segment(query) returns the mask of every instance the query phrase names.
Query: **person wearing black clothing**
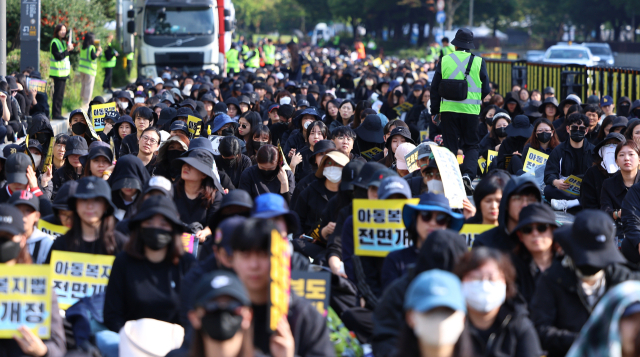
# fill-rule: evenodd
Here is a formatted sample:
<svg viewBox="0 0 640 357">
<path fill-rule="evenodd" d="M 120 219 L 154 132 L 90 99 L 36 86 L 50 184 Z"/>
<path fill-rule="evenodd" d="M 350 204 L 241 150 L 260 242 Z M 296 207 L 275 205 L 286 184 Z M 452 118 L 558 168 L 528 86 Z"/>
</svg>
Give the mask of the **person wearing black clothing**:
<svg viewBox="0 0 640 357">
<path fill-rule="evenodd" d="M 479 144 L 479 156 L 488 161 L 488 150 L 495 151 L 499 151 L 500 146 L 507 136 L 506 129 L 511 123 L 511 118 L 507 113 L 499 112 L 494 115 L 490 129 L 487 135 L 485 135 Z"/>
<path fill-rule="evenodd" d="M 167 196 L 155 195 L 144 201 L 139 212 L 129 221 L 130 239 L 123 252 L 116 256 L 106 290 L 104 310 L 104 325 L 112 331 L 119 332 L 127 321 L 149 318 L 176 324 L 180 323 L 179 313 L 180 301 L 179 294 L 183 277 L 195 262 L 194 256 L 183 251 L 181 237 L 183 229 L 176 206 Z"/>
<path fill-rule="evenodd" d="M 81 177 L 82 171 L 82 165 L 80 161 L 80 156 L 88 155 L 88 147 L 84 138 L 80 136 L 74 136 L 69 138 L 66 144 L 66 150 L 64 155 L 65 161 L 63 166 L 54 173 L 52 180 L 53 184 L 52 199 L 54 199 L 58 190 L 66 181 L 77 180 Z"/>
<path fill-rule="evenodd" d="M 295 183 L 294 176 L 289 170 L 285 170 L 283 166 L 284 159 L 277 148 L 272 145 L 265 145 L 259 149 L 256 158 L 257 164 L 246 169 L 242 174 L 240 178 L 240 183 L 238 188 L 245 190 L 255 199 L 259 195 L 270 192 L 281 194 L 285 199 L 288 204 L 295 189 Z"/>
<path fill-rule="evenodd" d="M 498 113 L 501 109 L 495 105 L 486 105 L 482 110 L 479 116 L 480 123 L 478 125 L 478 137 L 483 138 L 488 134 L 491 129 L 494 115 Z"/>
<path fill-rule="evenodd" d="M 510 117 L 514 118 L 518 115 L 522 115 L 525 113 L 524 112 L 521 108 L 520 104 L 516 98 L 512 96 L 506 98 L 504 104 L 503 108 L 506 110 Z"/>
<path fill-rule="evenodd" d="M 157 166 L 157 158 L 156 154 L 161 140 L 161 135 L 159 130 L 154 127 L 149 127 L 144 129 L 142 134 L 138 143 L 139 149 L 137 156 L 142 162 L 150 176 L 155 176 L 155 170 Z"/>
<path fill-rule="evenodd" d="M 308 125 L 306 132 L 306 145 L 299 151 L 299 155 L 292 156 L 290 165 L 295 174 L 295 178 L 297 183 L 307 176 L 315 171 L 310 158 L 315 153 L 315 145 L 322 140 L 327 140 L 329 135 L 327 127 L 322 121 L 315 121 Z"/>
<path fill-rule="evenodd" d="M 533 126 L 531 125 L 528 117 L 524 115 L 517 115 L 506 129 L 507 138 L 502 142 L 498 151 L 498 156 L 493 160 L 496 163 L 495 168 L 504 169 L 512 174 L 516 174 L 522 168 L 524 160 L 522 154 L 524 146 L 527 141 L 531 136 L 533 131 Z M 510 157 L 510 161 L 507 165 L 507 161 Z M 492 161 L 491 167 L 494 166 Z"/>
<path fill-rule="evenodd" d="M 600 129 L 598 110 L 599 108 L 593 105 L 587 105 L 584 109 L 584 113 L 588 120 L 587 125 L 589 130 L 585 137 L 590 143 L 594 145 L 598 143 L 598 136 Z M 622 127 L 626 128 L 626 124 Z M 611 129 L 613 132 L 613 125 Z"/>
<path fill-rule="evenodd" d="M 300 194 L 312 183 L 318 179 L 315 174 L 322 159 L 325 154 L 330 151 L 336 150 L 336 146 L 333 141 L 327 140 L 320 140 L 314 145 L 314 150 L 308 158 L 309 164 L 312 169 L 310 173 L 296 183 L 296 186 L 290 201 L 290 206 L 295 207 Z"/>
<path fill-rule="evenodd" d="M 283 152 L 287 157 L 289 162 L 292 157 L 301 151 L 306 144 L 308 136 L 307 133 L 307 128 L 310 123 L 314 121 L 319 121 L 322 119 L 314 108 L 307 108 L 298 114 L 292 121 L 292 127 L 296 129 L 292 131 L 283 147 Z"/>
<path fill-rule="evenodd" d="M 216 165 L 220 171 L 224 171 L 229 177 L 234 186 L 235 187 L 239 187 L 241 174 L 248 168 L 251 166 L 251 159 L 247 156 L 241 153 L 240 139 L 233 136 L 227 136 L 220 139 L 218 149 L 220 153 L 220 156 L 215 156 Z"/>
<path fill-rule="evenodd" d="M 133 208 L 133 204 L 141 192 L 143 187 L 149 180 L 150 176 L 143 163 L 137 156 L 131 155 L 124 155 L 118 160 L 112 173 L 108 180 L 108 182 L 111 187 L 111 198 L 117 209 L 114 215 L 120 220 L 128 216 L 128 212 Z"/>
<path fill-rule="evenodd" d="M 73 213 L 69 207 L 67 202 L 69 196 L 77 189 L 77 181 L 68 181 L 60 187 L 56 196 L 52 203 L 53 214 L 48 215 L 41 218 L 43 221 L 57 225 L 64 226 L 69 229 L 73 227 Z M 60 234 L 52 234 L 56 237 L 60 236 Z"/>
<path fill-rule="evenodd" d="M 385 141 L 384 138 L 384 132 L 381 120 L 379 116 L 375 114 L 371 114 L 366 116 L 363 122 L 355 130 L 357 137 L 354 144 L 353 151 L 357 155 L 362 156 L 365 160 L 370 161 L 375 157 L 375 155 L 383 151 Z"/>
<path fill-rule="evenodd" d="M 149 107 L 137 107 L 132 114 L 132 116 L 136 130 L 123 138 L 119 152 L 120 156 L 123 156 L 129 154 L 137 155 L 139 150 L 139 143 L 138 143 L 143 131 L 154 124 L 154 113 Z"/>
<path fill-rule="evenodd" d="M 132 133 L 136 133 L 136 128 L 134 123 L 131 117 L 127 115 L 124 115 L 119 117 L 117 121 L 115 122 L 113 131 L 115 133 L 112 137 L 114 145 L 115 156 L 117 160 L 120 156 L 120 149 L 123 141 L 125 137 Z"/>
<path fill-rule="evenodd" d="M 547 118 L 539 118 L 534 122 L 532 134 L 531 136 L 525 145 L 522 152 L 522 157 L 526 160 L 528 153 L 531 148 L 545 154 L 549 155 L 556 146 L 560 143 L 555 132 L 553 125 Z"/>
<path fill-rule="evenodd" d="M 110 188 L 105 180 L 93 176 L 80 179 L 75 192 L 71 193 L 68 200 L 68 206 L 73 212 L 73 221 L 71 229 L 64 235 L 57 238 L 54 242 L 45 263 L 50 264 L 51 254 L 54 250 L 94 254 L 115 255 L 121 251 L 128 239 L 115 229 L 116 221 L 114 215 L 115 207 L 111 201 Z"/>
<path fill-rule="evenodd" d="M 172 161 L 188 150 L 188 146 L 190 142 L 186 135 L 180 133 L 176 133 L 168 139 L 164 141 L 158 151 L 158 154 L 156 158 L 156 167 L 154 172 L 156 176 L 162 176 L 173 182 L 180 177 L 180 168 L 175 168 L 171 166 Z"/>
<path fill-rule="evenodd" d="M 58 40 L 57 42 L 68 48 L 62 50 L 52 41 L 50 48 L 51 55 L 55 61 L 67 61 L 71 51 L 74 51 L 74 45 L 71 43 L 65 46 L 66 42 L 65 38 L 67 33 L 67 27 L 59 23 L 54 29 L 53 38 Z M 68 75 L 64 76 L 52 75 L 51 76 L 54 80 L 54 87 L 52 101 L 52 118 L 56 120 L 65 119 L 61 114 L 62 108 L 62 104 L 64 96 L 65 86 Z"/>
<path fill-rule="evenodd" d="M 616 164 L 615 153 L 615 149 L 618 144 L 626 140 L 621 134 L 612 132 L 604 138 L 601 142 L 597 144 L 593 150 L 593 157 L 594 161 L 593 165 L 586 170 L 582 181 L 579 200 L 583 209 L 601 209 L 601 197 L 603 182 L 614 175 L 619 169 Z"/>
</svg>

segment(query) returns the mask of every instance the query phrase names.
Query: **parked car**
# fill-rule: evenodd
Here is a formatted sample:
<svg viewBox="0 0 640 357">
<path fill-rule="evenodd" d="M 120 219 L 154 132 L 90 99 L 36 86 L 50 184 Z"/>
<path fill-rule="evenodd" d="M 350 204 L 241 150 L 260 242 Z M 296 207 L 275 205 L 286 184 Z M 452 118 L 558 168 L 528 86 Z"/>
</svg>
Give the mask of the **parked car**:
<svg viewBox="0 0 640 357">
<path fill-rule="evenodd" d="M 526 57 L 528 62 L 537 62 L 541 61 L 544 57 L 545 51 L 534 50 L 530 50 L 526 52 Z"/>
<path fill-rule="evenodd" d="M 574 64 L 590 66 L 595 66 L 597 62 L 588 47 L 577 45 L 554 45 L 547 49 L 542 60 L 544 63 L 568 65 Z"/>
<path fill-rule="evenodd" d="M 611 51 L 611 49 L 608 43 L 582 43 L 582 45 L 588 48 L 591 52 L 598 66 L 614 66 L 615 62 L 615 57 L 617 53 Z"/>
</svg>

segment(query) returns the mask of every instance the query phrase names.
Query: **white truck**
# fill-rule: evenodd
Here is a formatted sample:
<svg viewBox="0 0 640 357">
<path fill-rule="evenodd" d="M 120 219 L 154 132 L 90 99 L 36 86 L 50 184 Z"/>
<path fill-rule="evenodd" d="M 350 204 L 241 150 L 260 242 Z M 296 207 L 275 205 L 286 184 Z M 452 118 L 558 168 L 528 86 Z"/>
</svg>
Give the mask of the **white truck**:
<svg viewBox="0 0 640 357">
<path fill-rule="evenodd" d="M 124 53 L 135 51 L 137 58 L 138 74 L 148 78 L 157 77 L 166 66 L 181 70 L 186 67 L 192 72 L 209 69 L 218 74 L 225 74 L 225 53 L 230 47 L 235 24 L 235 10 L 231 0 L 120 0 L 127 18 L 122 40 Z"/>
</svg>

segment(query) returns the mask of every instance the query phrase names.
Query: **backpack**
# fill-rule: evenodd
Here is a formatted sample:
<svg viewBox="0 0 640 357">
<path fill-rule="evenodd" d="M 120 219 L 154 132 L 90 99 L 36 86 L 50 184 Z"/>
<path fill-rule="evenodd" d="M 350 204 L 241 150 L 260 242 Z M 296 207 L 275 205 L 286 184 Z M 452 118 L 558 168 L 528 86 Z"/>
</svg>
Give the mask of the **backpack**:
<svg viewBox="0 0 640 357">
<path fill-rule="evenodd" d="M 330 339 L 334 346 L 337 357 L 363 357 L 363 350 L 359 342 L 344 325 L 333 308 L 329 307 L 327 317 L 327 328 L 329 329 Z"/>
</svg>

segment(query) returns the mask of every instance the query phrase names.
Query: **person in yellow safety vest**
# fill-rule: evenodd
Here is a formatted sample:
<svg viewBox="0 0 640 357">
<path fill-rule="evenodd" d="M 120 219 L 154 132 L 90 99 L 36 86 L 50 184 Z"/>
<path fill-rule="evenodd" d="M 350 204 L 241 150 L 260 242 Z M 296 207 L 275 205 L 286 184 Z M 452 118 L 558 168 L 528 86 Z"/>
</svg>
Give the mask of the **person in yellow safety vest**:
<svg viewBox="0 0 640 357">
<path fill-rule="evenodd" d="M 439 52 L 439 58 L 441 59 L 445 56 L 455 51 L 455 47 L 454 46 L 449 44 L 449 41 L 448 37 L 443 37 L 441 43 L 442 41 L 442 47 Z"/>
<path fill-rule="evenodd" d="M 54 82 L 54 90 L 52 96 L 52 118 L 57 120 L 66 119 L 61 115 L 62 105 L 64 95 L 66 80 L 70 73 L 70 69 L 69 52 L 73 51 L 74 47 L 71 43 L 67 46 L 65 38 L 67 33 L 67 27 L 59 23 L 55 28 L 53 38 L 50 44 L 50 76 Z"/>
<path fill-rule="evenodd" d="M 103 52 L 100 58 L 101 65 L 105 72 L 103 84 L 103 88 L 105 92 L 112 93 L 112 77 L 113 69 L 116 64 L 116 58 L 119 54 L 111 45 L 113 38 L 113 34 L 108 34 L 106 41 L 106 48 Z"/>
<path fill-rule="evenodd" d="M 230 74 L 231 76 L 240 72 L 240 54 L 235 45 L 232 44 L 230 48 L 225 55 L 227 61 L 226 70 L 227 74 Z"/>
<path fill-rule="evenodd" d="M 96 73 L 97 73 L 97 58 L 102 54 L 102 49 L 99 44 L 97 51 L 95 45 L 95 35 L 91 32 L 86 34 L 82 46 L 80 53 L 78 70 L 81 74 L 81 93 L 82 107 L 86 108 L 92 98 L 92 93 L 94 85 Z"/>
<path fill-rule="evenodd" d="M 473 32 L 466 28 L 458 30 L 454 39 L 451 44 L 455 46 L 455 51 L 448 55 L 444 56 L 437 66 L 431 86 L 431 112 L 434 116 L 432 121 L 441 128 L 444 146 L 456 155 L 459 149 L 463 150 L 464 160 L 461 166 L 461 171 L 467 195 L 473 195 L 472 183 L 477 171 L 478 150 L 479 138 L 477 129 L 478 117 L 483 99 L 490 93 L 489 79 L 485 61 L 479 56 L 471 55 L 470 50 L 475 48 L 473 41 Z M 451 80 L 467 81 L 467 93 L 460 93 L 454 89 L 458 87 Z M 442 80 L 449 80 L 443 84 Z"/>
<path fill-rule="evenodd" d="M 247 68 L 251 68 L 255 69 L 260 68 L 260 54 L 255 45 L 253 42 L 249 42 L 248 47 L 249 47 L 249 51 L 245 56 L 245 67 Z"/>
<path fill-rule="evenodd" d="M 263 50 L 265 58 L 264 61 L 266 65 L 274 65 L 275 63 L 275 46 L 273 45 L 273 41 L 269 38 L 267 38 L 266 43 L 263 47 Z"/>
</svg>

